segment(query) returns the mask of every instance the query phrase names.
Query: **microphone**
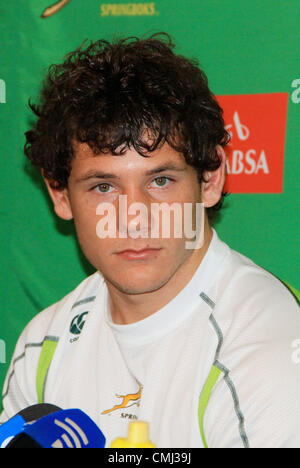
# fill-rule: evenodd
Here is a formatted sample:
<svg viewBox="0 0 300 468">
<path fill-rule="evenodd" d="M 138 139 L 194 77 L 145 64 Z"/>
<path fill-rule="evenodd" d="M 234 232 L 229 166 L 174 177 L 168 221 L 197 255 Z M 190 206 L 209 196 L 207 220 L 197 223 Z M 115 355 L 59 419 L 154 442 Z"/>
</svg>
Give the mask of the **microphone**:
<svg viewBox="0 0 300 468">
<path fill-rule="evenodd" d="M 6 448 L 105 448 L 106 439 L 102 432 L 94 422 L 82 411 L 78 409 L 67 409 L 58 411 L 45 416 L 31 424 L 26 424 L 22 432 L 17 435 L 14 439 L 10 441 Z"/>
<path fill-rule="evenodd" d="M 0 426 L 0 448 L 5 448 L 9 441 L 18 434 L 23 431 L 26 424 L 37 420 L 46 415 L 60 410 L 60 407 L 50 404 L 37 404 L 26 408 L 22 410 L 15 415 L 6 422 Z"/>
</svg>

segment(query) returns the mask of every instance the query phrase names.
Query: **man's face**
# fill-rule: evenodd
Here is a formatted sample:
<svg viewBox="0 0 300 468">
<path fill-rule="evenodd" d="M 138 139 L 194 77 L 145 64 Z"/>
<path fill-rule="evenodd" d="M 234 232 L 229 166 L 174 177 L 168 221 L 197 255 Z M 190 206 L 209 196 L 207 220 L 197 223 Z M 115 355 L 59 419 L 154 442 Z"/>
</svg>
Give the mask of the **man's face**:
<svg viewBox="0 0 300 468">
<path fill-rule="evenodd" d="M 152 153 L 147 157 L 142 156 L 132 149 L 127 150 L 124 155 L 117 156 L 109 154 L 95 155 L 87 144 L 76 143 L 75 154 L 68 183 L 67 200 L 74 220 L 79 242 L 86 257 L 103 275 L 105 279 L 120 291 L 130 294 L 140 294 L 156 290 L 165 285 L 182 266 L 188 262 L 197 260 L 198 250 L 187 250 L 185 234 L 180 238 L 163 238 L 161 231 L 158 238 L 153 238 L 150 233 L 151 221 L 151 203 L 164 203 L 171 204 L 175 202 L 182 204 L 201 202 L 201 192 L 195 169 L 186 164 L 184 157 L 165 143 L 160 149 Z M 127 220 L 128 232 L 126 237 L 119 239 L 119 231 L 124 232 L 124 222 L 119 220 L 119 195 L 126 195 L 127 206 L 137 202 L 141 203 L 149 210 L 147 238 L 131 238 L 129 226 L 133 226 L 137 215 L 128 215 Z M 116 209 L 116 238 L 100 238 L 97 234 L 97 225 L 101 217 L 97 212 L 100 203 L 106 202 Z"/>
</svg>

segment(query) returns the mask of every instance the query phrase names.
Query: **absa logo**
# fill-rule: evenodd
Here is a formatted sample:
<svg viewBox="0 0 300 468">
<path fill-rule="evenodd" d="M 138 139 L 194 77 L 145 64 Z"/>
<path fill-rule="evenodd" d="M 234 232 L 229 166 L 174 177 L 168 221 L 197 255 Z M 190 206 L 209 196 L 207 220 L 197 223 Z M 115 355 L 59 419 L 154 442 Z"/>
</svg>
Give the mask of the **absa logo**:
<svg viewBox="0 0 300 468">
<path fill-rule="evenodd" d="M 284 157 L 285 135 L 288 97 L 288 93 L 271 93 L 265 94 L 217 96 L 217 100 L 224 111 L 225 128 L 231 134 L 231 140 L 226 149 L 227 157 L 226 167 L 227 171 L 227 179 L 224 189 L 232 193 L 283 193 L 283 179 Z"/>
</svg>

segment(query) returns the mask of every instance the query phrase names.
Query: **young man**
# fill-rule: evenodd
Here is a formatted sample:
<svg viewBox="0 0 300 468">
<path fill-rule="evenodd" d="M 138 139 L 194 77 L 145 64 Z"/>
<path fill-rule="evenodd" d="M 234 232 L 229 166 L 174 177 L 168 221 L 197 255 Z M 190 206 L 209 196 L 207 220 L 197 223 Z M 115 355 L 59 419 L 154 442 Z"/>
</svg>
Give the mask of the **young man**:
<svg viewBox="0 0 300 468">
<path fill-rule="evenodd" d="M 212 225 L 215 214 L 222 206 L 225 177 L 225 146 L 228 141 L 220 108 L 208 87 L 206 77 L 195 62 L 174 54 L 169 40 L 155 35 L 144 41 L 132 38 L 113 43 L 97 41 L 68 55 L 63 64 L 51 67 L 44 85 L 39 106 L 31 106 L 38 118 L 35 127 L 26 133 L 25 153 L 42 172 L 57 215 L 66 220 L 73 219 L 82 251 L 97 271 L 63 299 L 37 315 L 26 328 L 19 339 L 4 387 L 2 422 L 11 417 L 24 407 L 40 402 L 52 403 L 66 409 L 77 407 L 86 412 L 100 427 L 107 439 L 107 448 L 116 437 L 126 437 L 129 422 L 136 419 L 147 421 L 150 427 L 150 438 L 157 447 L 300 447 L 300 373 L 292 358 L 292 344 L 300 332 L 300 312 L 295 299 L 279 280 L 221 241 Z M 161 221 L 163 210 L 156 219 L 152 208 L 155 204 L 182 209 L 191 206 L 190 226 L 196 237 L 199 230 L 202 234 L 192 249 L 186 246 L 190 238 L 184 229 L 181 236 L 163 236 L 161 223 L 155 237 L 151 229 Z M 104 235 L 103 206 L 108 210 L 107 224 L 112 227 L 109 235 Z M 205 207 L 200 229 L 197 214 L 197 206 Z M 183 220 L 175 221 L 175 212 L 170 224 L 173 229 L 182 227 Z M 138 202 L 142 216 L 132 209 Z"/>
</svg>

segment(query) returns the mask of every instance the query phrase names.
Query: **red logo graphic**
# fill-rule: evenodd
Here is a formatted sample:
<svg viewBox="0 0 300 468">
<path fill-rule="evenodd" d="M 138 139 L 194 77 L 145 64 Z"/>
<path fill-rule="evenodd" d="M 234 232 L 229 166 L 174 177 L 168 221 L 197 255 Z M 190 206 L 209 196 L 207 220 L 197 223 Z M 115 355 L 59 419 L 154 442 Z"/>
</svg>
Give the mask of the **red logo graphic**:
<svg viewBox="0 0 300 468">
<path fill-rule="evenodd" d="M 231 141 L 226 150 L 227 154 L 227 179 L 224 189 L 232 193 L 283 193 L 283 177 L 285 136 L 287 113 L 288 93 L 271 93 L 265 94 L 216 96 L 218 101 L 224 112 L 225 127 L 231 135 Z"/>
</svg>

